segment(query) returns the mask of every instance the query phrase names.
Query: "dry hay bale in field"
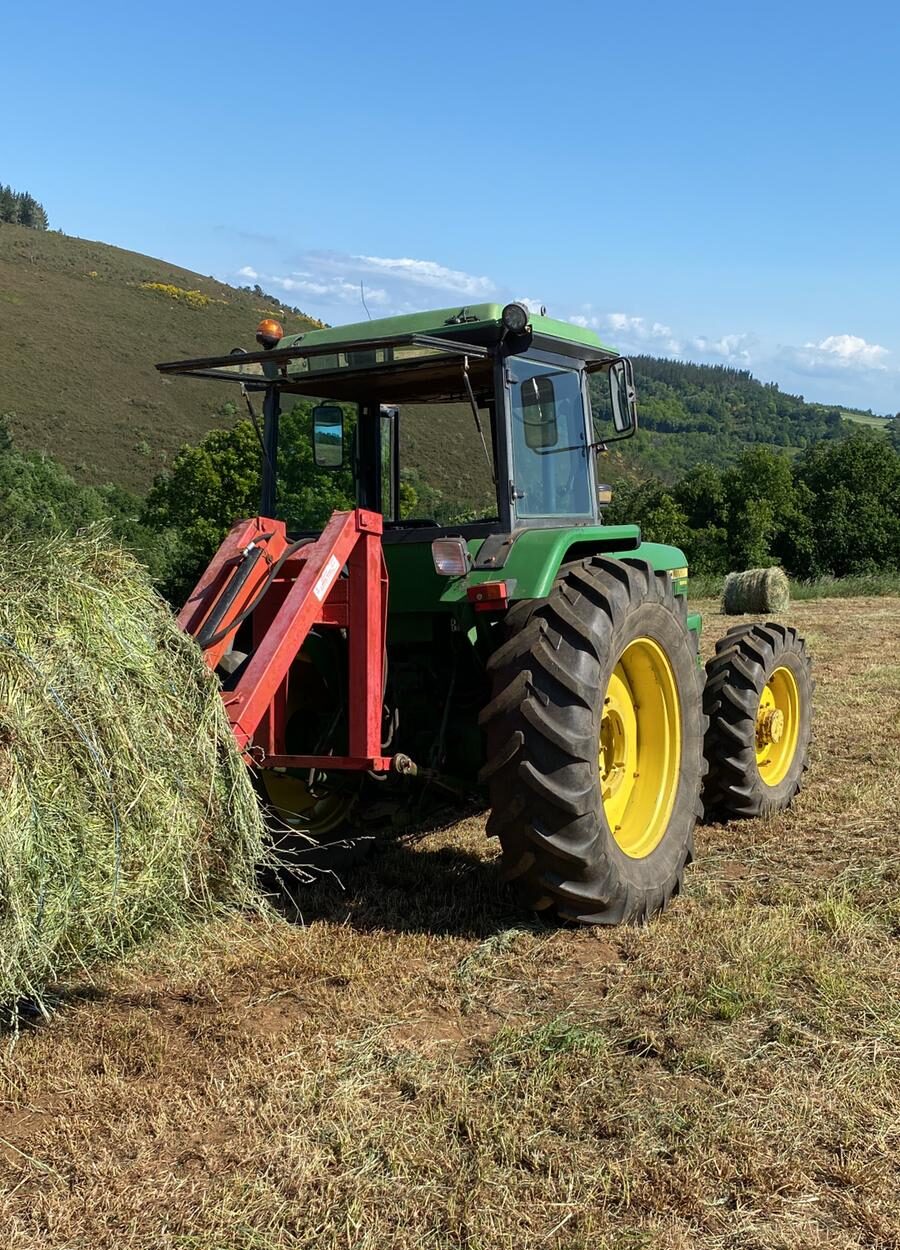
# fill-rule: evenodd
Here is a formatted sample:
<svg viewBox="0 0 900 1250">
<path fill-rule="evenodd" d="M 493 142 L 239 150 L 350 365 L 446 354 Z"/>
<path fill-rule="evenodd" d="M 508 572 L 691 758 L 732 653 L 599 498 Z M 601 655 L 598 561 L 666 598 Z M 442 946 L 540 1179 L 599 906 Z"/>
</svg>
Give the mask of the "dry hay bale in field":
<svg viewBox="0 0 900 1250">
<path fill-rule="evenodd" d="M 727 574 L 723 589 L 723 612 L 730 615 L 781 612 L 788 609 L 790 602 L 790 584 L 787 576 L 781 568 L 774 567 Z"/>
<path fill-rule="evenodd" d="M 260 854 L 262 825 L 253 789 L 226 722 L 216 681 L 137 563 L 95 529 L 82 536 L 0 545 L 0 781 L 4 792 L 0 817 L 0 1008 L 7 1010 L 24 997 L 40 1002 L 43 987 L 89 961 L 114 955 L 158 928 L 176 926 L 212 912 L 220 904 L 254 901 L 254 867 Z"/>
</svg>

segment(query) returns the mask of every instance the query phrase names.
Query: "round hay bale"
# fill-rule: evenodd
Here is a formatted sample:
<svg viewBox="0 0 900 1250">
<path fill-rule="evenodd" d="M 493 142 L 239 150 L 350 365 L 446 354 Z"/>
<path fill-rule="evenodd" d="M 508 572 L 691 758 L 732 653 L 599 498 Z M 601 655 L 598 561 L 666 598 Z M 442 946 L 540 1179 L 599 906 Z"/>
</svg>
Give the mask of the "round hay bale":
<svg viewBox="0 0 900 1250">
<path fill-rule="evenodd" d="M 0 545 L 0 771 L 4 798 L 0 814 L 0 1008 L 10 1009 L 23 997 L 40 1003 L 43 987 L 89 961 L 114 955 L 158 928 L 176 926 L 214 911 L 220 903 L 249 902 L 255 898 L 254 871 L 262 845 L 262 823 L 251 781 L 237 751 L 223 711 L 217 682 L 137 563 L 112 544 L 104 532 L 93 530 L 81 536 Z"/>
<path fill-rule="evenodd" d="M 728 615 L 743 614 L 761 614 L 787 611 L 790 603 L 790 584 L 787 576 L 781 568 L 771 567 L 727 574 L 723 589 L 723 612 Z"/>
</svg>

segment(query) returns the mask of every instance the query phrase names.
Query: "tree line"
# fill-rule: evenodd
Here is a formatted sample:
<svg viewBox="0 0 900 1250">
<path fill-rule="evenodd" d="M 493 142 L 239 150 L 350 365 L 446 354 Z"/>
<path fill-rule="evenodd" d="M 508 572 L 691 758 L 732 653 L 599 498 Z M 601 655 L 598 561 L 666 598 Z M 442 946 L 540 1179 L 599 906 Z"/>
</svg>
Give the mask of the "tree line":
<svg viewBox="0 0 900 1250">
<path fill-rule="evenodd" d="M 762 383 L 746 370 L 642 356 L 634 357 L 641 425 L 635 438 L 622 446 L 622 457 L 639 475 L 653 474 L 672 486 L 700 461 L 723 469 L 735 465 L 747 445 L 766 445 L 797 455 L 815 443 L 845 438 L 848 424 L 838 406 L 809 402 L 802 396 L 784 392 L 774 383 Z M 596 403 L 602 403 L 603 380 L 597 374 L 591 383 Z"/>
<path fill-rule="evenodd" d="M 705 463 L 697 464 L 672 484 L 654 476 L 639 480 L 613 472 L 614 500 L 603 515 L 607 523 L 639 523 L 644 538 L 682 547 L 693 573 L 719 575 L 735 570 L 778 563 L 799 579 L 900 570 L 900 446 L 879 432 L 861 428 L 845 438 L 818 442 L 794 458 L 768 446 L 746 446 L 734 464 L 724 469 Z M 257 512 L 260 487 L 260 448 L 257 433 L 247 419 L 210 432 L 196 444 L 183 447 L 143 500 L 116 485 L 88 486 L 77 482 L 58 462 L 42 454 L 18 452 L 10 438 L 7 419 L 0 417 L 0 532 L 26 535 L 76 529 L 100 520 L 147 565 L 158 587 L 176 604 L 182 602 L 234 520 Z M 279 514 L 294 531 L 321 529 L 333 510 L 352 506 L 355 491 L 349 467 L 327 472 L 314 466 L 311 442 L 311 404 L 301 401 L 283 415 L 279 469 Z M 447 503 L 410 465 L 401 485 L 401 515 L 425 517 Z M 221 417 L 232 421 L 236 411 L 230 404 Z M 454 516 L 462 521 L 466 510 L 461 502 Z"/>
<path fill-rule="evenodd" d="M 43 206 L 29 192 L 17 192 L 8 185 L 0 185 L 0 222 L 19 225 L 46 231 L 49 227 L 48 216 Z"/>
<path fill-rule="evenodd" d="M 724 470 L 700 463 L 671 485 L 657 478 L 618 481 L 606 518 L 617 523 L 639 523 L 645 538 L 674 544 L 685 550 L 692 572 L 719 575 L 736 570 L 780 564 L 795 578 L 808 579 L 900 570 L 900 449 L 878 432 L 863 428 L 838 441 L 824 440 L 811 446 L 795 460 L 769 447 L 746 447 L 735 465 Z"/>
<path fill-rule="evenodd" d="M 723 469 L 705 463 L 694 466 L 673 485 L 653 476 L 639 481 L 622 475 L 604 518 L 611 523 L 639 523 L 646 539 L 676 544 L 684 550 L 693 572 L 715 575 L 778 563 L 800 579 L 900 570 L 900 452 L 884 434 L 861 427 L 840 440 L 822 439 L 795 458 L 767 446 L 745 446 L 734 465 Z M 141 522 L 162 536 L 169 558 L 166 586 L 173 598 L 188 590 L 234 519 L 257 511 L 260 482 L 260 451 L 257 437 L 249 421 L 238 421 L 231 429 L 212 431 L 196 445 L 183 448 L 153 486 L 141 511 Z M 301 401 L 283 417 L 279 469 L 279 513 L 294 530 L 320 529 L 334 509 L 352 506 L 354 491 L 350 470 L 324 471 L 314 468 L 311 444 L 311 404 Z M 419 517 L 433 515 L 449 502 L 432 489 L 414 466 L 406 466 L 401 487 L 401 515 Z M 460 501 L 455 518 L 464 519 L 466 506 Z"/>
</svg>

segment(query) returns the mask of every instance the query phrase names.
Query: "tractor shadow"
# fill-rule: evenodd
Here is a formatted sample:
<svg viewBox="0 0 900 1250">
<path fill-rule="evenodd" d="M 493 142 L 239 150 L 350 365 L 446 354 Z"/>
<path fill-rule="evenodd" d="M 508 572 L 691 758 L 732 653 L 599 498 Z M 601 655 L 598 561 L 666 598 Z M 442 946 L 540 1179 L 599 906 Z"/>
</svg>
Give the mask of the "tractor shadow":
<svg viewBox="0 0 900 1250">
<path fill-rule="evenodd" d="M 347 925 L 364 932 L 423 933 L 481 939 L 523 922 L 522 908 L 500 876 L 499 861 L 486 860 L 451 846 L 430 850 L 414 842 L 377 840 L 331 867 L 325 862 L 292 872 L 263 870 L 260 883 L 270 901 L 283 917 L 297 924 L 324 922 Z"/>
<path fill-rule="evenodd" d="M 324 859 L 311 868 L 276 874 L 270 869 L 260 870 L 260 886 L 273 907 L 289 922 L 310 926 L 321 922 L 351 927 L 360 933 L 395 932 L 483 940 L 510 928 L 546 927 L 536 915 L 526 913 L 500 875 L 499 860 L 484 859 L 449 844 L 436 849 L 424 847 L 420 840 L 378 840 L 356 848 L 353 854 Z M 128 998 L 116 990 L 88 982 L 53 984 L 43 994 L 43 1005 L 27 998 L 0 1010 L 0 1036 L 41 1031 L 69 1008 L 100 1003 L 128 1005 Z"/>
</svg>

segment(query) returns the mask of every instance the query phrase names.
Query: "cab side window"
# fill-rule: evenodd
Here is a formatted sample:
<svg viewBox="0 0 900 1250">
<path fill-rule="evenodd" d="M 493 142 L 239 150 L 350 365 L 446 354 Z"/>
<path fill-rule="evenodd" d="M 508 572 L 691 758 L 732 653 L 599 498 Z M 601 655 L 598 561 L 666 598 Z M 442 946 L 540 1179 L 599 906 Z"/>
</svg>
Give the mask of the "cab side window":
<svg viewBox="0 0 900 1250">
<path fill-rule="evenodd" d="M 592 515 L 588 451 L 581 375 L 577 370 L 557 367 L 523 359 L 512 359 L 509 364 L 513 379 L 511 391 L 512 454 L 516 513 L 522 518 L 561 517 L 583 517 Z"/>
</svg>

